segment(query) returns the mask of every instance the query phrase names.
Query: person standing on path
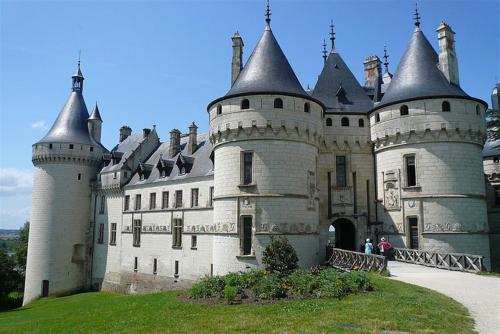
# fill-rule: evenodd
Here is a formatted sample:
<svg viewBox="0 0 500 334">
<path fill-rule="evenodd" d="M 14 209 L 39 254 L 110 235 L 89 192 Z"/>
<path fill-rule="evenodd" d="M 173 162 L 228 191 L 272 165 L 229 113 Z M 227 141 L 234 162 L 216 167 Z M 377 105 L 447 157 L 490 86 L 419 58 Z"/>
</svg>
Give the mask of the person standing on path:
<svg viewBox="0 0 500 334">
<path fill-rule="evenodd" d="M 367 238 L 364 246 L 365 246 L 364 252 L 366 253 L 364 254 L 372 254 L 373 252 L 373 244 L 372 244 L 370 239 L 368 238 Z"/>
<path fill-rule="evenodd" d="M 386 241 L 385 237 L 381 237 L 381 242 L 377 245 L 380 251 L 381 255 L 388 257 L 390 254 L 390 250 L 392 247 L 392 245 L 387 241 Z"/>
</svg>

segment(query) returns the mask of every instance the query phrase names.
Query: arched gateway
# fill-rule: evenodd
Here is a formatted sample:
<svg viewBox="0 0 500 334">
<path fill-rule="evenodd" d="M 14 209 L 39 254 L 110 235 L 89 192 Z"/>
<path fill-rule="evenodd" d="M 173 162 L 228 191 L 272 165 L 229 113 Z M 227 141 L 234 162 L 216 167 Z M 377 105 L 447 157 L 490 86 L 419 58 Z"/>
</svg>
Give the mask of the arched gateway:
<svg viewBox="0 0 500 334">
<path fill-rule="evenodd" d="M 353 251 L 356 250 L 356 232 L 354 224 L 350 220 L 343 218 L 341 218 L 334 221 L 331 225 L 335 230 L 335 240 L 334 244 L 336 248 L 344 249 Z"/>
</svg>

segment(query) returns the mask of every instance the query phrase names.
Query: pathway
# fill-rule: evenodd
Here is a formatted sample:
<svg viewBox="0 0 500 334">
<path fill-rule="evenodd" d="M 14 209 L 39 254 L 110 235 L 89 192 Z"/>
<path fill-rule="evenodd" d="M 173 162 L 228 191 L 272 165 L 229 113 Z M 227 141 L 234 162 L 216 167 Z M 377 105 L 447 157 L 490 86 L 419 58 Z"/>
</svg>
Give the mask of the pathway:
<svg viewBox="0 0 500 334">
<path fill-rule="evenodd" d="M 500 333 L 500 278 L 498 277 L 451 271 L 418 265 L 394 261 L 389 261 L 388 268 L 391 274 L 391 279 L 413 284 L 434 290 L 452 298 L 464 305 L 469 311 L 475 322 L 475 328 L 479 333 L 492 334 L 496 334 Z"/>
</svg>

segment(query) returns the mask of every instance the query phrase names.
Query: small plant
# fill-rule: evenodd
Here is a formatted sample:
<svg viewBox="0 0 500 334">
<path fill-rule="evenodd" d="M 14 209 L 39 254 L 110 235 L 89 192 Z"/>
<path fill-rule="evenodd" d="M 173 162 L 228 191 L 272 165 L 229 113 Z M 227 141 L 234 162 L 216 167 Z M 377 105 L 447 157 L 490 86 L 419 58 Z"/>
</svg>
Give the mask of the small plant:
<svg viewBox="0 0 500 334">
<path fill-rule="evenodd" d="M 282 236 L 276 238 L 273 236 L 271 236 L 271 243 L 264 249 L 262 261 L 269 272 L 279 273 L 281 277 L 288 275 L 289 273 L 298 268 L 298 258 L 295 250 L 286 237 Z"/>
<path fill-rule="evenodd" d="M 238 293 L 238 289 L 236 287 L 232 286 L 226 286 L 224 289 L 224 297 L 228 304 L 229 302 L 229 304 L 233 303 Z"/>
<path fill-rule="evenodd" d="M 286 281 L 289 287 L 290 291 L 297 295 L 301 295 L 306 296 L 312 294 L 313 290 L 317 287 L 317 280 L 315 276 L 309 271 L 305 270 L 296 270 L 286 277 Z"/>
<path fill-rule="evenodd" d="M 218 276 L 206 276 L 201 278 L 200 282 L 193 285 L 189 293 L 189 297 L 194 299 L 216 297 L 220 297 L 222 296 L 225 285 L 224 279 Z"/>
<path fill-rule="evenodd" d="M 262 299 L 272 299 L 281 298 L 286 296 L 286 289 L 285 285 L 282 285 L 282 282 L 278 273 L 270 273 L 257 282 L 255 286 L 253 286 L 253 290 L 257 298 Z"/>
<path fill-rule="evenodd" d="M 237 272 L 233 272 L 226 275 L 224 277 L 225 286 L 227 287 L 230 286 L 236 288 L 237 292 L 238 293 L 242 293 L 244 288 L 246 287 L 245 277 L 244 277 L 242 273 Z"/>
<path fill-rule="evenodd" d="M 257 269 L 252 269 L 252 270 L 245 272 L 241 274 L 241 278 L 244 282 L 245 286 L 245 288 L 250 288 L 256 285 L 266 274 L 267 273 L 263 270 Z"/>
</svg>

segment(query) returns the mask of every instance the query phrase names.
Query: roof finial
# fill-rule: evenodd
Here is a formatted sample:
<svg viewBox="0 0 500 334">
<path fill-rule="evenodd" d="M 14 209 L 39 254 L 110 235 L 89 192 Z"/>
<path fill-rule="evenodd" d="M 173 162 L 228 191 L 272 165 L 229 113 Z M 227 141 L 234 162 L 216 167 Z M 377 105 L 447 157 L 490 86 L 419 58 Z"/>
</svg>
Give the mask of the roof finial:
<svg viewBox="0 0 500 334">
<path fill-rule="evenodd" d="M 323 39 L 323 48 L 322 52 L 324 61 L 326 63 L 327 58 L 327 54 L 326 43 L 325 39 Z"/>
<path fill-rule="evenodd" d="M 335 27 L 333 23 L 333 20 L 331 20 L 330 29 L 330 36 L 331 46 L 331 50 L 334 51 L 335 49 L 334 40 L 335 42 L 335 33 L 334 29 Z"/>
<path fill-rule="evenodd" d="M 420 28 L 420 19 L 421 19 L 418 9 L 418 4 L 416 1 L 415 6 L 415 12 L 414 17 L 415 23 L 414 23 L 417 28 Z"/>
<path fill-rule="evenodd" d="M 385 68 L 385 72 L 388 73 L 389 73 L 389 69 L 388 67 L 389 63 L 388 61 L 389 55 L 388 55 L 386 46 L 384 46 L 384 54 L 383 59 L 384 57 L 384 63 L 383 63 Z"/>
<path fill-rule="evenodd" d="M 266 24 L 267 28 L 268 27 L 270 26 L 271 18 L 270 19 L 271 15 L 271 12 L 270 7 L 269 0 L 267 0 L 266 11 L 266 15 L 265 13 L 266 19 L 265 18 Z"/>
</svg>

